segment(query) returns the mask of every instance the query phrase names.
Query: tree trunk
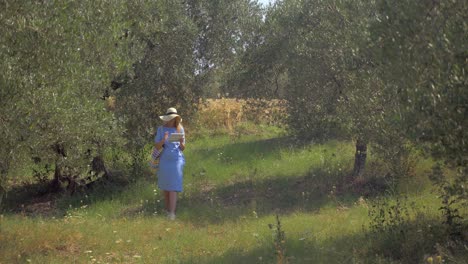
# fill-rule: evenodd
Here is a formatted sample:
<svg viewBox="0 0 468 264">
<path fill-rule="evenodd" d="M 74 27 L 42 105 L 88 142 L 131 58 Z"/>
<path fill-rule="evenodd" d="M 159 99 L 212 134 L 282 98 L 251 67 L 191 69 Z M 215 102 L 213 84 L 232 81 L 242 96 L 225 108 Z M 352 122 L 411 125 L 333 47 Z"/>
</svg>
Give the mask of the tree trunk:
<svg viewBox="0 0 468 264">
<path fill-rule="evenodd" d="M 53 192 L 58 192 L 63 190 L 63 179 L 60 166 L 57 161 L 55 164 L 55 166 L 54 177 L 50 184 L 50 187 Z"/>
<path fill-rule="evenodd" d="M 90 175 L 86 178 L 80 178 L 80 175 L 71 175 L 67 172 L 66 168 L 61 167 L 57 159 L 55 163 L 55 167 L 54 178 L 50 183 L 50 187 L 52 191 L 57 192 L 64 191 L 65 188 L 73 194 L 77 189 L 85 186 L 88 187 L 92 185 L 97 179 L 103 178 L 107 180 L 112 176 L 108 169 L 106 167 L 104 161 L 101 156 L 97 156 L 92 158 Z M 59 143 L 55 143 L 52 147 L 59 157 L 63 158 L 67 156 L 64 146 Z M 91 172 L 92 172 L 99 177 L 93 179 Z"/>
<path fill-rule="evenodd" d="M 0 209 L 1 207 L 3 198 L 6 196 L 7 191 L 5 187 L 4 188 L 4 184 L 6 177 L 6 172 L 2 171 L 0 173 Z"/>
<path fill-rule="evenodd" d="M 353 178 L 360 176 L 363 173 L 365 166 L 367 155 L 367 143 L 360 139 L 359 138 L 356 142 L 356 146 L 355 159 L 353 173 Z"/>
<path fill-rule="evenodd" d="M 58 192 L 63 190 L 63 184 L 65 180 L 63 175 L 62 174 L 62 168 L 59 164 L 58 160 L 56 160 L 55 165 L 54 178 L 51 183 L 50 186 L 53 192 Z M 66 153 L 64 146 L 60 143 L 55 143 L 52 147 L 52 148 L 60 158 L 59 159 L 67 156 Z"/>
<path fill-rule="evenodd" d="M 10 164 L 10 159 L 5 158 L 3 161 L 0 161 L 0 209 L 1 207 L 3 198 L 6 196 L 7 192 L 6 188 L 5 187 L 7 176 L 9 170 Z"/>
<path fill-rule="evenodd" d="M 98 175 L 102 174 L 102 177 L 106 179 L 108 179 L 112 176 L 108 169 L 106 167 L 104 161 L 101 156 L 97 156 L 93 158 L 92 163 L 92 171 L 96 173 L 96 175 Z"/>
</svg>

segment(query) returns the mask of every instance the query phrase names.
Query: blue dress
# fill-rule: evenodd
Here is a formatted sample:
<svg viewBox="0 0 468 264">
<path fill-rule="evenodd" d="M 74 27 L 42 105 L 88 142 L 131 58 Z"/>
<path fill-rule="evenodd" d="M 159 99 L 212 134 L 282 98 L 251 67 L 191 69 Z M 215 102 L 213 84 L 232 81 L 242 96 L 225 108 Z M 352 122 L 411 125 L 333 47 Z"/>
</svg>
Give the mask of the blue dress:
<svg viewBox="0 0 468 264">
<path fill-rule="evenodd" d="M 179 147 L 181 142 L 170 142 L 166 140 L 164 144 L 164 147 L 160 157 L 159 168 L 157 172 L 158 178 L 158 187 L 163 190 L 168 191 L 172 191 L 181 192 L 183 189 L 183 170 L 185 163 L 185 159 L 183 154 Z M 166 127 L 162 126 L 157 129 L 157 133 L 155 137 L 155 142 L 158 142 L 162 140 L 165 132 L 169 132 L 169 135 L 177 132 L 176 128 Z M 178 133 L 184 133 L 183 129 Z M 185 138 L 184 141 L 185 144 Z"/>
</svg>

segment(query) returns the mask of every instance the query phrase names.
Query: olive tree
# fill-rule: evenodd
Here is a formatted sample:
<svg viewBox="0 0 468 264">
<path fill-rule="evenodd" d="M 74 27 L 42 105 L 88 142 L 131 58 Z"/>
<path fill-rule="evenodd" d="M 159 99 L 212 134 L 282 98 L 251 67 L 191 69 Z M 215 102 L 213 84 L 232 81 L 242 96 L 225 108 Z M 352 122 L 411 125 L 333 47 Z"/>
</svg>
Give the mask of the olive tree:
<svg viewBox="0 0 468 264">
<path fill-rule="evenodd" d="M 2 136 L 0 142 L 2 146 L 0 164 L 3 177 L 8 173 L 13 176 L 12 168 L 25 165 L 30 162 L 53 165 L 55 173 L 54 184 L 57 188 L 67 182 L 71 189 L 82 175 L 92 176 L 92 165 L 102 165 L 101 155 L 104 149 L 115 144 L 119 139 L 122 130 L 115 121 L 114 116 L 105 109 L 102 96 L 114 75 L 129 67 L 129 59 L 125 52 L 127 40 L 121 37 L 128 24 L 122 18 L 126 10 L 126 1 L 81 1 L 77 2 L 59 1 L 1 1 L 0 6 L 0 29 L 2 37 L 0 41 L 0 67 L 2 71 L 0 78 L 0 124 Z"/>
<path fill-rule="evenodd" d="M 356 173 L 360 173 L 365 162 L 365 149 L 373 127 L 368 112 L 379 112 L 381 101 L 377 100 L 380 87 L 379 80 L 373 77 L 374 67 L 370 53 L 365 49 L 369 33 L 368 26 L 372 18 L 372 7 L 371 2 L 362 1 L 354 4 L 349 1 L 300 1 L 290 0 L 277 3 L 268 10 L 261 32 L 261 41 L 258 46 L 248 50 L 240 59 L 241 63 L 231 77 L 229 84 L 238 83 L 237 94 L 248 96 L 286 98 L 289 102 L 289 124 L 293 131 L 302 138 L 321 140 L 338 136 L 352 137 L 356 139 L 359 156 Z"/>
<path fill-rule="evenodd" d="M 467 76 L 468 66 L 468 30 L 467 23 L 468 5 L 463 1 L 407 1 L 391 2 L 382 0 L 378 2 L 378 19 L 372 26 L 372 40 L 381 71 L 380 75 L 384 82 L 386 92 L 394 94 L 400 103 L 400 119 L 407 138 L 419 146 L 424 152 L 441 161 L 456 171 L 455 179 L 446 178 L 438 163 L 434 170 L 434 182 L 441 187 L 445 222 L 453 228 L 460 229 L 459 212 L 456 206 L 467 206 L 466 184 L 468 184 L 468 134 L 467 130 L 468 80 Z"/>
</svg>

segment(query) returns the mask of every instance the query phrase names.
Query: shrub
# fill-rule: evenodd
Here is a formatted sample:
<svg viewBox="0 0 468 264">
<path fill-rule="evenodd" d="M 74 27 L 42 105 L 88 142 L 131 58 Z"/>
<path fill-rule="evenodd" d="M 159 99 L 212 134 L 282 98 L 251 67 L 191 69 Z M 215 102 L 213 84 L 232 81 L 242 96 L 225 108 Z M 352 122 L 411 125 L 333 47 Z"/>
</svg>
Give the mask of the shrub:
<svg viewBox="0 0 468 264">
<path fill-rule="evenodd" d="M 430 174 L 430 178 L 434 183 L 440 193 L 439 197 L 441 200 L 442 206 L 438 209 L 442 211 L 443 219 L 443 223 L 446 228 L 446 232 L 453 241 L 457 242 L 465 240 L 464 230 L 468 227 L 464 223 L 466 211 L 462 209 L 468 205 L 468 195 L 464 187 L 468 184 L 468 169 L 466 168 L 457 170 L 455 176 L 451 181 L 444 173 L 443 167 L 439 162 L 433 166 L 432 174 Z"/>
</svg>

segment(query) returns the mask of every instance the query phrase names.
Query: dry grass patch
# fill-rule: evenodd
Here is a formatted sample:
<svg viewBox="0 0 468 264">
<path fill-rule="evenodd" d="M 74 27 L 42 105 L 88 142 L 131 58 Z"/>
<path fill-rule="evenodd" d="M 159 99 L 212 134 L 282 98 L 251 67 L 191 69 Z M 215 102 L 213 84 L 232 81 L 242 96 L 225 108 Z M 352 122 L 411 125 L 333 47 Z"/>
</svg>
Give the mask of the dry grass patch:
<svg viewBox="0 0 468 264">
<path fill-rule="evenodd" d="M 285 100 L 281 100 L 275 99 L 271 100 L 255 99 L 240 99 L 223 98 L 219 99 L 207 99 L 200 102 L 198 111 L 193 123 L 207 129 L 223 130 L 232 133 L 240 126 L 244 123 L 249 122 L 259 124 L 283 126 L 285 123 L 287 116 L 287 104 Z"/>
</svg>

